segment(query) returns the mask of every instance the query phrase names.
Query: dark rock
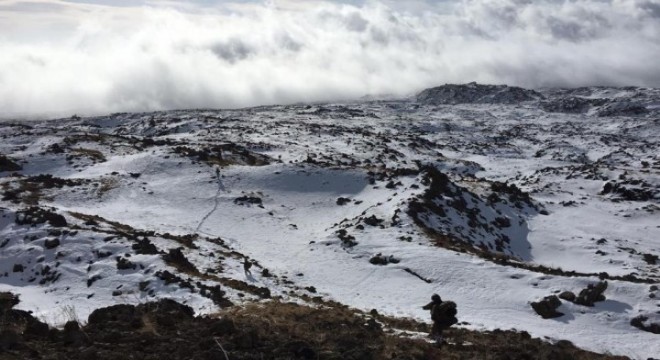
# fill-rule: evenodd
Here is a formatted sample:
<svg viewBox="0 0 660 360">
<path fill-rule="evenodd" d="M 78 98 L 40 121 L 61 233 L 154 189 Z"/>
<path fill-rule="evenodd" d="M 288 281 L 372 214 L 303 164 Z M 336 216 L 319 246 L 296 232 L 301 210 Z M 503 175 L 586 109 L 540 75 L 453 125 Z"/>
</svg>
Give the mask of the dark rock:
<svg viewBox="0 0 660 360">
<path fill-rule="evenodd" d="M 31 316 L 26 323 L 23 333 L 24 336 L 38 338 L 46 338 L 49 334 L 49 330 L 50 330 L 48 325 L 42 322 Z"/>
<path fill-rule="evenodd" d="M 95 310 L 89 315 L 87 326 L 94 328 L 99 327 L 97 328 L 111 327 L 115 328 L 126 327 L 121 324 L 131 324 L 136 319 L 140 319 L 140 315 L 136 311 L 135 306 L 123 304 L 119 304 L 108 307 Z"/>
<path fill-rule="evenodd" d="M 576 296 L 573 292 L 569 291 L 565 291 L 561 293 L 560 293 L 558 297 L 561 299 L 571 302 L 574 302 L 576 298 Z"/>
<path fill-rule="evenodd" d="M 248 204 L 255 205 L 262 205 L 262 199 L 257 197 L 249 196 L 243 196 L 236 198 L 234 201 L 235 204 L 242 205 Z"/>
<path fill-rule="evenodd" d="M 517 87 L 512 87 L 504 85 L 483 85 L 472 82 L 472 83 L 459 85 L 449 84 L 424 90 L 416 96 L 417 101 L 423 104 L 430 105 L 446 105 L 468 103 L 499 104 L 514 104 L 527 101 L 540 99 L 544 97 L 538 92 Z"/>
<path fill-rule="evenodd" d="M 60 240 L 58 239 L 46 239 L 44 243 L 44 247 L 47 249 L 53 249 L 59 246 L 60 244 Z"/>
<path fill-rule="evenodd" d="M 21 264 L 14 264 L 12 271 L 15 273 L 18 272 L 23 272 L 24 270 L 24 266 Z"/>
<path fill-rule="evenodd" d="M 194 317 L 194 311 L 190 306 L 184 305 L 170 299 L 162 299 L 157 302 L 138 305 L 137 310 L 142 313 L 166 315 L 178 321 L 189 320 Z"/>
<path fill-rule="evenodd" d="M 659 259 L 658 255 L 648 254 L 650 253 L 644 253 L 643 256 L 643 260 L 646 262 L 651 265 L 655 265 L 658 263 L 658 259 Z"/>
<path fill-rule="evenodd" d="M 350 200 L 352 199 L 342 197 L 338 197 L 336 201 L 336 204 L 342 206 L 352 201 Z"/>
<path fill-rule="evenodd" d="M 3 155 L 0 155 L 0 172 L 11 171 L 20 171 L 22 168 L 22 166 Z"/>
<path fill-rule="evenodd" d="M 46 151 L 51 153 L 56 154 L 64 153 L 64 149 L 59 145 L 60 144 L 54 143 L 47 148 Z"/>
<path fill-rule="evenodd" d="M 594 99 L 570 96 L 572 97 L 566 97 L 542 103 L 541 108 L 548 112 L 571 113 L 585 113 L 593 106 L 600 106 L 606 103 L 608 99 Z"/>
<path fill-rule="evenodd" d="M 385 256 L 380 253 L 379 253 L 374 256 L 370 258 L 369 262 L 374 265 L 386 265 L 390 263 L 391 263 L 395 264 L 400 262 L 400 260 L 395 258 L 391 255 L 389 256 Z"/>
<path fill-rule="evenodd" d="M 654 199 L 655 196 L 654 191 L 649 188 L 649 186 L 646 188 L 633 185 L 625 181 L 620 182 L 614 181 L 608 181 L 603 187 L 599 195 L 608 195 L 616 197 L 614 198 L 630 201 L 648 201 Z"/>
<path fill-rule="evenodd" d="M 641 330 L 649 332 L 656 334 L 660 334 L 660 323 L 652 323 L 648 321 L 650 319 L 644 315 L 639 315 L 631 320 L 630 323 L 633 326 Z"/>
<path fill-rule="evenodd" d="M 348 233 L 346 229 L 341 229 L 336 231 L 338 238 L 342 241 L 342 245 L 346 247 L 352 247 L 358 244 L 355 237 L 352 235 L 348 234 Z"/>
<path fill-rule="evenodd" d="M 55 214 L 49 214 L 48 221 L 49 224 L 54 227 L 65 227 L 68 225 L 66 220 L 63 215 Z"/>
<path fill-rule="evenodd" d="M 63 227 L 67 226 L 67 221 L 63 216 L 56 213 L 47 209 L 38 207 L 32 207 L 24 210 L 18 211 L 16 217 L 15 222 L 20 225 L 35 225 L 42 224 L 48 222 L 51 226 L 56 227 Z"/>
<path fill-rule="evenodd" d="M 146 291 L 150 282 L 151 281 L 141 281 L 140 283 L 139 281 L 138 287 L 140 291 Z"/>
<path fill-rule="evenodd" d="M 535 312 L 541 316 L 545 319 L 554 318 L 559 317 L 565 315 L 562 313 L 555 310 L 561 305 L 561 302 L 557 296 L 551 295 L 553 296 L 548 296 L 537 302 L 532 302 L 531 305 Z"/>
<path fill-rule="evenodd" d="M 137 254 L 150 255 L 154 255 L 159 253 L 158 249 L 157 248 L 149 239 L 145 238 L 141 240 L 137 240 L 137 243 L 136 243 L 132 245 L 132 249 L 136 251 Z"/>
<path fill-rule="evenodd" d="M 118 270 L 133 270 L 138 266 L 129 260 L 120 256 L 116 258 L 117 263 L 116 266 Z"/>
<path fill-rule="evenodd" d="M 645 106 L 639 103 L 626 100 L 616 101 L 602 107 L 597 113 L 598 117 L 619 116 L 629 116 L 642 115 L 648 113 L 649 111 Z"/>
<path fill-rule="evenodd" d="M 591 284 L 586 288 L 581 291 L 576 298 L 574 302 L 577 304 L 592 307 L 596 302 L 605 300 L 604 292 L 607 288 L 607 281 L 602 281 L 595 284 Z"/>
<path fill-rule="evenodd" d="M 62 341 L 65 343 L 63 344 L 71 346 L 78 347 L 85 345 L 89 345 L 90 341 L 86 334 L 83 332 L 81 330 L 78 322 L 74 321 L 70 321 L 65 324 L 62 334 Z"/>
<path fill-rule="evenodd" d="M 383 221 L 383 220 L 378 218 L 374 215 L 371 216 L 363 219 L 365 224 L 372 226 L 376 226 L 380 225 Z"/>
<path fill-rule="evenodd" d="M 164 261 L 170 265 L 178 268 L 179 270 L 184 271 L 197 273 L 198 271 L 196 267 L 191 263 L 189 261 L 182 252 L 180 248 L 174 248 L 169 250 L 168 254 L 163 255 Z"/>
</svg>

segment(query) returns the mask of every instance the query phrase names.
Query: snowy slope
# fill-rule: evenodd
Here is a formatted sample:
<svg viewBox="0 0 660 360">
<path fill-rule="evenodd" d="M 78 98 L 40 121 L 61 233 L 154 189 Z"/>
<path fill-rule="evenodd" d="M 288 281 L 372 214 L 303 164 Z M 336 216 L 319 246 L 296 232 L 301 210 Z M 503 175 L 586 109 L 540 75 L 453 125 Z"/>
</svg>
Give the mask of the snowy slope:
<svg viewBox="0 0 660 360">
<path fill-rule="evenodd" d="M 206 313 L 220 306 L 278 296 L 294 301 L 317 295 L 363 309 L 429 321 L 421 307 L 434 291 L 458 303 L 461 326 L 477 329 L 513 328 L 551 339 L 567 339 L 588 350 L 646 358 L 660 354 L 658 335 L 631 326 L 631 320 L 640 315 L 659 323 L 657 291 L 660 244 L 660 119 L 651 104 L 658 102 L 658 90 L 593 88 L 581 90 L 540 90 L 544 98 L 513 104 L 484 103 L 448 105 L 442 99 L 427 105 L 408 100 L 319 105 L 278 106 L 226 111 L 196 110 L 53 120 L 26 125 L 2 124 L 0 152 L 23 168 L 0 173 L 2 218 L 0 225 L 0 290 L 22 294 L 22 306 L 55 323 L 65 307 L 74 305 L 81 318 L 97 307 L 118 302 L 138 303 L 153 297 L 175 297 Z M 601 278 L 607 280 L 606 300 L 589 307 L 564 301 L 558 310 L 565 315 L 554 319 L 542 319 L 529 303 L 563 291 L 578 292 Z M 63 216 L 67 226 L 17 224 L 15 218 L 32 205 Z M 572 96 L 603 99 L 584 112 L 550 112 L 542 104 Z M 604 116 L 599 107 L 630 98 L 643 104 L 648 111 Z M 244 254 L 258 263 L 247 276 L 243 271 Z"/>
</svg>

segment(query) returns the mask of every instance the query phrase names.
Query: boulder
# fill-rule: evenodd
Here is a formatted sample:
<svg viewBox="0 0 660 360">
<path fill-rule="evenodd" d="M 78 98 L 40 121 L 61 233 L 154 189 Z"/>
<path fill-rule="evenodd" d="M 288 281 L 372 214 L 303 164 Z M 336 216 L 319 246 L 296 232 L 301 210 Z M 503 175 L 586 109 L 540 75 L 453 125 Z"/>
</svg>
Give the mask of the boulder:
<svg viewBox="0 0 660 360">
<path fill-rule="evenodd" d="M 571 302 L 574 302 L 576 298 L 576 296 L 573 292 L 569 291 L 565 291 L 561 293 L 560 293 L 558 297 L 561 299 Z"/>
<path fill-rule="evenodd" d="M 545 319 L 555 318 L 565 315 L 562 313 L 555 310 L 562 304 L 560 300 L 557 296 L 551 295 L 553 296 L 548 296 L 537 302 L 532 302 L 531 305 L 535 312 Z"/>
<path fill-rule="evenodd" d="M 59 246 L 60 244 L 60 240 L 56 238 L 54 239 L 49 239 L 45 240 L 44 245 L 45 248 L 48 249 L 53 249 Z"/>
<path fill-rule="evenodd" d="M 124 327 L 128 324 L 139 325 L 140 327 L 142 323 L 140 315 L 136 311 L 135 306 L 123 304 L 119 304 L 108 307 L 95 310 L 88 316 L 88 327 L 94 328 L 97 327 L 100 329 L 107 328 L 115 328 L 115 329 Z"/>
<path fill-rule="evenodd" d="M 62 334 L 62 340 L 64 344 L 70 346 L 79 347 L 84 345 L 88 345 L 91 341 L 87 336 L 81 329 L 77 321 L 68 321 L 65 325 Z"/>
<path fill-rule="evenodd" d="M 0 155 L 0 172 L 9 171 L 18 171 L 22 169 L 21 165 L 20 165 L 3 155 Z"/>
<path fill-rule="evenodd" d="M 607 288 L 607 281 L 602 281 L 595 284 L 591 284 L 586 288 L 581 291 L 576 298 L 574 302 L 577 304 L 592 307 L 596 302 L 605 300 L 604 292 Z"/>
<path fill-rule="evenodd" d="M 370 258 L 369 262 L 374 265 L 386 265 L 390 263 L 396 264 L 400 262 L 400 260 L 396 258 L 392 255 L 386 256 L 379 253 L 374 256 Z"/>
<path fill-rule="evenodd" d="M 639 315 L 631 320 L 630 323 L 633 326 L 641 330 L 649 332 L 656 334 L 660 334 L 660 323 L 654 323 L 650 322 L 648 316 L 643 315 Z"/>
</svg>

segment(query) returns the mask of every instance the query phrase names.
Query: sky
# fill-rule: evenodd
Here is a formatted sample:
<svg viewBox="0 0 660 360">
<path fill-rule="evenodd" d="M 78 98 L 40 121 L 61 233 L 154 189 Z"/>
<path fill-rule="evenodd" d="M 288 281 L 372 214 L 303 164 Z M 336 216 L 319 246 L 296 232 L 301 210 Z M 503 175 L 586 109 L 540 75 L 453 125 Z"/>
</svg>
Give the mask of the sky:
<svg viewBox="0 0 660 360">
<path fill-rule="evenodd" d="M 0 0 L 0 116 L 32 116 L 48 114 L 100 114 L 113 112 L 200 108 L 232 108 L 272 104 L 347 100 L 369 95 L 410 95 L 427 87 L 450 83 L 476 82 L 515 85 L 531 88 L 603 85 L 660 87 L 660 0 L 512 0 L 378 1 L 252 0 L 232 1 L 203 0 Z"/>
</svg>

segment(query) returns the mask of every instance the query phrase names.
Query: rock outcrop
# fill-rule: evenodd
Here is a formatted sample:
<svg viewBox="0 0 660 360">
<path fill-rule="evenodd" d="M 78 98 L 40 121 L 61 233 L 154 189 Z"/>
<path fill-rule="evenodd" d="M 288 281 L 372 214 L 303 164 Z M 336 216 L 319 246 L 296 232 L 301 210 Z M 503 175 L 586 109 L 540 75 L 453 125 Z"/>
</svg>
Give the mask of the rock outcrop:
<svg viewBox="0 0 660 360">
<path fill-rule="evenodd" d="M 556 310 L 561 304 L 561 302 L 557 296 L 551 295 L 553 296 L 548 296 L 537 302 L 532 302 L 531 305 L 535 312 L 545 319 L 556 318 L 564 315 L 564 314 Z"/>
<path fill-rule="evenodd" d="M 416 100 L 422 104 L 431 105 L 448 105 L 469 103 L 472 104 L 513 104 L 535 100 L 542 99 L 543 95 L 535 91 L 513 86 L 501 85 L 483 85 L 472 82 L 472 83 L 456 85 L 454 84 L 449 84 L 424 90 L 416 96 Z"/>
</svg>

